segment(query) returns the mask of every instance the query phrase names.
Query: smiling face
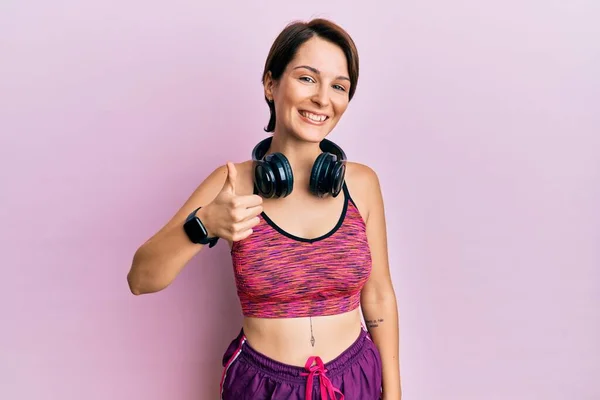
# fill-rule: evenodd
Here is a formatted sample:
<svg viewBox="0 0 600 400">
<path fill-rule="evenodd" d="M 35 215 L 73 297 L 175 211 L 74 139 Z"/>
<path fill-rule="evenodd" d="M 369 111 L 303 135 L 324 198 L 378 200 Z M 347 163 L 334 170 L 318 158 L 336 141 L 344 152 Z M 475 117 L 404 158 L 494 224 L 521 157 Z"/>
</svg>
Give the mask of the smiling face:
<svg viewBox="0 0 600 400">
<path fill-rule="evenodd" d="M 319 142 L 329 134 L 337 124 L 347 108 L 349 101 L 350 82 L 346 57 L 341 48 L 330 42 L 315 36 L 299 47 L 295 56 L 290 62 L 279 80 L 274 82 L 269 73 L 265 80 L 265 96 L 274 101 L 276 113 L 276 130 L 285 132 L 305 141 Z"/>
</svg>

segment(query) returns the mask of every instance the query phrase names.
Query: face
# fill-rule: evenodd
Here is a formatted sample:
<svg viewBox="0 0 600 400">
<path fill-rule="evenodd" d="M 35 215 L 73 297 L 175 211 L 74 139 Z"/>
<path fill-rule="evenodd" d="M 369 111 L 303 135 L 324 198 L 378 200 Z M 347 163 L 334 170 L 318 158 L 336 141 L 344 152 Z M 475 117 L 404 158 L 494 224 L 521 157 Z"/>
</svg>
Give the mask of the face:
<svg viewBox="0 0 600 400">
<path fill-rule="evenodd" d="M 276 131 L 284 131 L 302 140 L 315 142 L 319 142 L 328 135 L 337 124 L 347 108 L 349 101 L 350 82 L 346 58 L 341 48 L 332 43 L 317 37 L 312 37 L 299 48 L 295 57 L 288 65 L 281 78 L 277 81 L 273 81 L 269 75 L 265 81 L 265 96 L 274 101 L 276 113 Z"/>
</svg>

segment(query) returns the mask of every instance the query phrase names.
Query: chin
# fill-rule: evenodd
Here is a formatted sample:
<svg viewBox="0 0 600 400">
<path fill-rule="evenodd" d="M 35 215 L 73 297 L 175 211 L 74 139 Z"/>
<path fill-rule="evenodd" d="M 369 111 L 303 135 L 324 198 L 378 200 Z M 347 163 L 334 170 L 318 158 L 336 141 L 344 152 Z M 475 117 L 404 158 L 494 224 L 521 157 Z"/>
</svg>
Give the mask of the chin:
<svg viewBox="0 0 600 400">
<path fill-rule="evenodd" d="M 330 132 L 332 127 L 330 123 L 326 123 L 320 126 L 311 125 L 303 122 L 299 120 L 297 124 L 296 122 L 292 127 L 292 131 L 296 137 L 304 141 L 310 142 L 317 143 L 321 142 Z"/>
</svg>

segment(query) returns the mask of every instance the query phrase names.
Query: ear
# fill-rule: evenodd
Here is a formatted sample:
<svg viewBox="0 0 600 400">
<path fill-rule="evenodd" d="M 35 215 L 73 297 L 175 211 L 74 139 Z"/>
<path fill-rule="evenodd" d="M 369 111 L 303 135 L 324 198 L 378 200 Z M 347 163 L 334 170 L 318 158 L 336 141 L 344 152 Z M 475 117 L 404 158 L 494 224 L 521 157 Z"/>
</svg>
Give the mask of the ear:
<svg viewBox="0 0 600 400">
<path fill-rule="evenodd" d="M 274 81 L 272 77 L 271 71 L 268 71 L 265 76 L 264 81 L 264 94 L 267 99 L 271 102 L 273 101 L 273 90 L 275 82 Z"/>
</svg>

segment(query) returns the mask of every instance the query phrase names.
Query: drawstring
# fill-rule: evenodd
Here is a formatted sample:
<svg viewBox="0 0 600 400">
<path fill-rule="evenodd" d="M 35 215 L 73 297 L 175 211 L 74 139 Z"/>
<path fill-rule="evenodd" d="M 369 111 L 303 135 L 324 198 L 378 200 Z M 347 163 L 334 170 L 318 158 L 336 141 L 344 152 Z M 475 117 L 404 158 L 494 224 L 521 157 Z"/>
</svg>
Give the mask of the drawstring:
<svg viewBox="0 0 600 400">
<path fill-rule="evenodd" d="M 318 375 L 320 378 L 320 384 L 321 398 L 324 400 L 330 399 L 332 400 L 344 400 L 344 395 L 339 389 L 335 388 L 329 379 L 325 374 L 327 371 L 321 358 L 317 356 L 310 356 L 305 365 L 305 369 L 309 371 L 309 373 L 304 372 L 300 374 L 303 376 L 308 376 L 306 388 L 306 400 L 312 400 L 312 388 L 314 377 Z M 341 398 L 337 399 L 336 394 L 340 394 Z"/>
</svg>

